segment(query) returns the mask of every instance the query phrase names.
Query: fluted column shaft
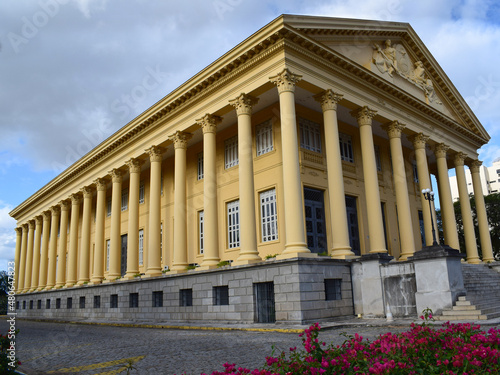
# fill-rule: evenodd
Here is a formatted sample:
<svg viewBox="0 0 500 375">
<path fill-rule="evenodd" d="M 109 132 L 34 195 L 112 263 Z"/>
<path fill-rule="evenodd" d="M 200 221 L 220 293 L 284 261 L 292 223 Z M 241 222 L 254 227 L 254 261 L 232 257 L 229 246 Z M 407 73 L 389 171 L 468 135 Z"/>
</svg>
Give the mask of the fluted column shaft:
<svg viewBox="0 0 500 375">
<path fill-rule="evenodd" d="M 203 261 L 199 270 L 204 269 L 215 268 L 220 259 L 219 255 L 218 238 L 217 196 L 216 154 L 216 133 L 217 125 L 223 120 L 219 117 L 207 113 L 203 118 L 197 120 L 197 124 L 202 128 L 203 134 L 204 182 L 204 248 Z"/>
<path fill-rule="evenodd" d="M 71 201 L 71 209 L 70 232 L 70 236 L 68 257 L 67 274 L 66 287 L 70 287 L 77 283 L 77 266 L 78 244 L 78 238 L 79 218 L 81 198 L 75 194 L 70 195 Z"/>
<path fill-rule="evenodd" d="M 300 175 L 299 154 L 297 134 L 297 126 L 295 110 L 295 96 L 294 92 L 296 83 L 300 81 L 301 76 L 291 73 L 287 68 L 279 74 L 269 79 L 277 86 L 279 94 L 282 147 L 283 171 L 284 202 L 285 212 L 285 235 L 286 237 L 285 248 L 281 255 L 276 258 L 281 259 L 300 256 L 304 256 L 312 255 L 307 246 L 304 221 L 304 206 L 302 196 L 302 187 Z"/>
<path fill-rule="evenodd" d="M 31 280 L 31 286 L 30 290 L 33 291 L 37 289 L 39 281 L 39 274 L 40 266 L 39 268 L 40 260 L 41 241 L 42 227 L 42 217 L 38 216 L 35 220 L 36 221 L 35 228 L 34 248 L 33 259 L 32 275 Z"/>
<path fill-rule="evenodd" d="M 50 211 L 45 211 L 47 212 L 43 212 L 43 219 L 42 238 L 41 249 L 40 264 L 39 275 L 38 290 L 41 290 L 45 288 L 47 284 L 48 260 L 48 253 L 49 245 L 51 216 Z"/>
<path fill-rule="evenodd" d="M 60 221 L 60 229 L 59 242 L 57 250 L 58 257 L 57 268 L 56 283 L 56 287 L 59 288 L 65 286 L 66 280 L 66 266 L 67 240 L 67 232 L 69 217 L 69 213 L 70 207 L 69 202 L 65 201 L 61 201 L 59 204 L 61 212 Z"/>
<path fill-rule="evenodd" d="M 53 206 L 55 207 L 51 207 L 51 229 L 49 245 L 48 263 L 47 284 L 45 289 L 51 289 L 55 286 L 56 276 L 57 247 L 58 233 L 60 214 L 60 210 L 58 206 Z"/>
<path fill-rule="evenodd" d="M 365 106 L 351 113 L 357 119 L 359 126 L 361 145 L 363 169 L 365 192 L 367 211 L 370 253 L 387 253 L 384 235 L 383 216 L 382 216 L 380 196 L 377 170 L 374 145 L 373 141 L 372 120 L 377 111 L 372 110 Z"/>
<path fill-rule="evenodd" d="M 18 291 L 19 283 L 19 273 L 21 258 L 22 236 L 22 229 L 21 227 L 17 227 L 15 228 L 16 234 L 16 238 L 15 259 L 15 271 L 14 275 L 15 287 L 16 292 Z"/>
<path fill-rule="evenodd" d="M 402 131 L 405 127 L 397 121 L 394 121 L 385 125 L 384 128 L 388 133 L 390 141 L 390 148 L 393 170 L 393 175 L 396 193 L 396 197 L 401 249 L 400 260 L 406 260 L 415 253 L 415 245 L 413 231 L 413 226 L 411 217 L 410 202 L 408 192 L 407 178 L 405 169 L 401 138 Z"/>
<path fill-rule="evenodd" d="M 426 243 L 421 246 L 432 246 L 433 242 L 431 214 L 426 207 L 427 203 L 422 192 L 423 189 L 431 188 L 431 186 L 426 153 L 426 143 L 430 137 L 420 133 L 412 137 L 411 140 L 414 146 L 418 177 L 419 181 L 419 187 L 420 197 L 422 204 L 422 212 L 424 224 L 425 241 Z"/>
<path fill-rule="evenodd" d="M 142 161 L 135 159 L 129 159 L 126 163 L 129 168 L 130 177 L 129 186 L 129 203 L 128 208 L 129 212 L 128 221 L 127 257 L 127 265 L 125 278 L 129 279 L 134 278 L 135 275 L 139 273 L 139 200 L 140 176 Z"/>
<path fill-rule="evenodd" d="M 122 184 L 122 173 L 118 169 L 114 169 L 108 173 L 112 176 L 112 189 L 111 212 L 110 244 L 110 255 L 108 279 L 112 281 L 117 278 L 121 277 L 121 206 Z"/>
<path fill-rule="evenodd" d="M 27 250 L 28 240 L 28 230 L 29 232 L 28 224 L 22 224 L 22 234 L 21 247 L 19 272 L 18 291 L 21 293 L 25 291 L 24 288 L 25 283 L 26 265 Z"/>
<path fill-rule="evenodd" d="M 106 182 L 104 179 L 100 178 L 94 181 L 97 191 L 96 214 L 95 239 L 94 267 L 91 282 L 94 284 L 100 284 L 104 277 L 104 252 L 105 240 L 104 236 L 105 232 L 106 199 Z"/>
<path fill-rule="evenodd" d="M 30 291 L 31 287 L 31 282 L 33 262 L 33 255 L 34 237 L 35 223 L 33 219 L 28 222 L 29 227 L 28 236 L 28 241 L 26 261 L 26 267 L 24 283 L 24 291 L 26 292 Z"/>
<path fill-rule="evenodd" d="M 337 114 L 337 103 L 342 99 L 343 95 L 335 93 L 330 89 L 315 96 L 316 100 L 321 103 L 322 107 L 324 123 L 325 141 L 325 149 L 327 165 L 328 192 L 330 209 L 332 238 L 331 258 L 343 259 L 354 256 L 350 244 L 347 217 L 345 199 L 344 183 L 340 147 Z"/>
<path fill-rule="evenodd" d="M 82 225 L 81 246 L 79 254 L 79 272 L 77 285 L 82 285 L 90 281 L 89 273 L 90 251 L 90 233 L 91 221 L 92 201 L 93 195 L 91 187 L 85 187 L 81 189 L 83 196 L 83 206 Z"/>
<path fill-rule="evenodd" d="M 494 262 L 495 260 L 493 254 L 491 239 L 486 209 L 480 176 L 480 167 L 483 163 L 478 160 L 473 160 L 469 166 L 471 172 L 476 206 L 476 210 L 482 254 L 483 262 Z"/>
<path fill-rule="evenodd" d="M 450 186 L 448 172 L 448 166 L 446 156 L 449 147 L 442 143 L 436 146 L 435 152 L 438 175 L 438 181 L 439 195 L 442 217 L 442 221 L 445 244 L 459 251 L 460 247 L 456 225 L 456 220 Z"/>
<path fill-rule="evenodd" d="M 466 156 L 464 153 L 460 152 L 456 154 L 454 159 L 459 196 L 462 220 L 464 231 L 467 260 L 468 263 L 475 264 L 481 263 L 480 259 L 479 259 L 473 222 L 472 218 L 470 200 L 468 192 L 464 166 Z"/>
<path fill-rule="evenodd" d="M 246 94 L 242 94 L 229 102 L 235 107 L 238 118 L 238 147 L 239 169 L 240 239 L 240 249 L 238 258 L 231 264 L 236 265 L 249 264 L 261 261 L 257 248 L 257 233 L 256 224 L 255 201 L 253 161 L 252 145 L 253 141 L 251 123 L 252 108 L 258 101 L 258 99 Z"/>
<path fill-rule="evenodd" d="M 164 149 L 154 146 L 145 151 L 149 152 L 150 160 L 150 198 L 149 221 L 149 234 L 147 254 L 147 265 L 146 276 L 157 276 L 161 275 L 161 255 L 160 251 L 161 219 L 161 170 L 162 156 Z"/>
</svg>

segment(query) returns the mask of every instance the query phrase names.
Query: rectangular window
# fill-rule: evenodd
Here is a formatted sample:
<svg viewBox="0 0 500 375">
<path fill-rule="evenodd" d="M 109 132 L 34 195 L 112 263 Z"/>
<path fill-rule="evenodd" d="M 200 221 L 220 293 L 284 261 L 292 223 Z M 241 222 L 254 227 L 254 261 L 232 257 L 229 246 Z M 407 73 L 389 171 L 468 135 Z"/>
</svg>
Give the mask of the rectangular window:
<svg viewBox="0 0 500 375">
<path fill-rule="evenodd" d="M 114 294 L 110 295 L 110 308 L 118 308 L 118 296 L 117 294 Z"/>
<path fill-rule="evenodd" d="M 269 152 L 273 150 L 273 141 L 272 124 L 271 119 L 261 124 L 256 126 L 256 150 L 257 156 L 259 156 Z"/>
<path fill-rule="evenodd" d="M 381 162 L 380 146 L 378 145 L 374 145 L 375 156 L 376 162 L 376 166 L 378 172 L 382 171 Z"/>
<path fill-rule="evenodd" d="M 41 300 L 37 300 L 37 309 L 41 309 L 42 301 Z"/>
<path fill-rule="evenodd" d="M 163 241 L 163 223 L 161 223 L 160 226 L 160 261 L 164 260 L 163 259 Z"/>
<path fill-rule="evenodd" d="M 110 255 L 110 240 L 106 240 L 106 271 L 109 271 Z"/>
<path fill-rule="evenodd" d="M 161 187 L 160 191 L 161 190 L 160 192 L 162 196 L 163 194 L 163 184 L 164 186 L 163 179 L 163 171 L 161 171 L 161 178 L 160 176 L 161 180 Z"/>
<path fill-rule="evenodd" d="M 225 140 L 225 169 L 227 169 L 232 167 L 238 165 L 239 161 L 238 156 L 238 139 L 236 135 L 235 137 Z"/>
<path fill-rule="evenodd" d="M 352 140 L 351 136 L 343 133 L 339 133 L 339 141 L 341 154 L 341 158 L 342 160 L 347 162 L 354 163 L 354 160 L 352 144 Z"/>
<path fill-rule="evenodd" d="M 20 308 L 20 301 L 16 301 L 16 310 L 19 310 Z"/>
<path fill-rule="evenodd" d="M 56 309 L 60 309 L 61 307 L 61 298 L 56 298 Z"/>
<path fill-rule="evenodd" d="M 81 296 L 79 300 L 79 307 L 80 309 L 84 309 L 85 307 L 85 297 L 83 296 Z"/>
<path fill-rule="evenodd" d="M 278 239 L 277 221 L 276 200 L 276 190 L 272 189 L 260 193 L 261 222 L 262 234 L 262 242 L 266 242 L 273 241 Z"/>
<path fill-rule="evenodd" d="M 96 296 L 94 296 L 94 303 L 93 307 L 96 308 L 100 308 L 101 297 L 98 295 Z"/>
<path fill-rule="evenodd" d="M 152 294 L 152 307 L 162 307 L 163 305 L 163 291 L 153 291 Z"/>
<path fill-rule="evenodd" d="M 128 188 L 126 188 L 122 190 L 121 201 L 121 211 L 124 211 L 128 209 Z"/>
<path fill-rule="evenodd" d="M 321 136 L 320 125 L 311 121 L 299 117 L 300 139 L 300 146 L 305 149 L 316 152 L 321 153 L 322 150 L 321 145 Z"/>
<path fill-rule="evenodd" d="M 228 286 L 215 286 L 217 287 L 213 287 L 213 305 L 229 305 L 229 299 Z"/>
<path fill-rule="evenodd" d="M 26 301 L 23 301 L 23 309 L 26 309 Z"/>
<path fill-rule="evenodd" d="M 144 231 L 145 230 L 141 229 L 139 231 L 139 265 L 141 266 L 145 263 L 143 262 L 144 256 Z"/>
<path fill-rule="evenodd" d="M 204 211 L 200 211 L 198 212 L 199 232 L 199 253 L 202 254 L 203 254 L 204 250 Z"/>
<path fill-rule="evenodd" d="M 342 298 L 341 291 L 341 287 L 342 279 L 326 279 L 324 280 L 325 288 L 325 300 L 341 300 Z"/>
<path fill-rule="evenodd" d="M 138 308 L 139 306 L 139 297 L 138 293 L 130 293 L 129 296 L 129 307 L 132 308 Z"/>
<path fill-rule="evenodd" d="M 239 200 L 227 203 L 227 209 L 228 231 L 228 248 L 236 248 L 240 246 L 239 231 Z"/>
<path fill-rule="evenodd" d="M 51 307 L 51 301 L 52 300 L 48 299 L 46 301 L 46 309 L 50 309 Z"/>
<path fill-rule="evenodd" d="M 33 309 L 34 307 L 34 301 L 32 300 L 30 300 L 29 307 L 29 309 Z"/>
<path fill-rule="evenodd" d="M 141 204 L 145 203 L 145 184 L 144 180 L 142 180 L 140 181 L 139 192 L 139 204 Z"/>
<path fill-rule="evenodd" d="M 192 289 L 181 289 L 179 292 L 179 305 L 182 306 L 192 306 Z"/>
<path fill-rule="evenodd" d="M 110 196 L 107 200 L 106 205 L 107 203 L 107 217 L 110 217 L 111 215 L 111 211 L 112 205 L 111 198 Z"/>
<path fill-rule="evenodd" d="M 197 154 L 197 180 L 200 180 L 204 178 L 204 157 L 203 152 Z"/>
<path fill-rule="evenodd" d="M 72 309 L 72 297 L 68 297 L 67 299 L 67 303 L 66 305 L 67 309 Z"/>
<path fill-rule="evenodd" d="M 417 164 L 415 160 L 412 161 L 413 173 L 413 180 L 416 184 L 417 183 L 419 182 L 418 175 Z"/>
</svg>

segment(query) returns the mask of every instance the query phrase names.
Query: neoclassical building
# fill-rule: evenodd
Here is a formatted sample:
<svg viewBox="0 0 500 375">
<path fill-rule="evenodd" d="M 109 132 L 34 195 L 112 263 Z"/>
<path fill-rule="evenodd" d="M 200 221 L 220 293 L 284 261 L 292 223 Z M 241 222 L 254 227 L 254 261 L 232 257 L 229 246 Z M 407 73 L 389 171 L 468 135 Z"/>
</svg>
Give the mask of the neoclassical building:
<svg viewBox="0 0 500 375">
<path fill-rule="evenodd" d="M 479 175 L 478 148 L 489 141 L 489 135 L 409 24 L 332 18 L 282 15 L 255 33 L 126 125 L 10 212 L 18 222 L 15 258 L 19 310 L 50 316 L 64 316 L 63 309 L 76 313 L 72 298 L 80 299 L 80 313 L 89 316 L 113 316 L 113 307 L 124 317 L 136 306 L 160 307 L 174 319 L 215 319 L 257 321 L 258 308 L 248 306 L 239 316 L 237 307 L 219 313 L 214 306 L 254 304 L 264 294 L 272 302 L 275 321 L 304 321 L 312 317 L 302 312 L 322 307 L 306 307 L 301 267 L 310 267 L 312 275 L 323 274 L 313 300 L 328 301 L 332 294 L 344 292 L 334 315 L 350 315 L 356 310 L 351 265 L 364 257 L 379 253 L 394 257 L 391 263 L 407 264 L 422 247 L 433 244 L 434 209 L 420 191 L 431 188 L 439 194 L 446 246 L 459 249 L 448 172 L 451 167 L 456 170 L 464 221 L 467 263 L 480 263 L 469 205 L 464 168 L 468 164 L 474 183 L 484 261 L 494 261 Z M 289 283 L 299 283 L 298 297 L 285 294 Z M 199 315 L 186 315 L 189 306 L 200 306 Z M 438 186 L 431 186 L 430 173 L 437 177 Z M 301 303 L 289 305 L 294 297 Z"/>
</svg>

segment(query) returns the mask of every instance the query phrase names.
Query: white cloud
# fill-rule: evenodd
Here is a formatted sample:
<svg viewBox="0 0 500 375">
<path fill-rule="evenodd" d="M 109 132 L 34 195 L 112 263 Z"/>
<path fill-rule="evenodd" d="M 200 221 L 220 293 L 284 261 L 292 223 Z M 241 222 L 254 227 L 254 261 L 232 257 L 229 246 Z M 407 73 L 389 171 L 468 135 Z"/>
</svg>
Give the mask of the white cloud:
<svg viewBox="0 0 500 375">
<path fill-rule="evenodd" d="M 15 232 L 16 222 L 9 214 L 13 207 L 0 201 L 0 270 L 6 270 L 7 261 L 13 261 L 15 254 L 16 234 Z"/>
</svg>

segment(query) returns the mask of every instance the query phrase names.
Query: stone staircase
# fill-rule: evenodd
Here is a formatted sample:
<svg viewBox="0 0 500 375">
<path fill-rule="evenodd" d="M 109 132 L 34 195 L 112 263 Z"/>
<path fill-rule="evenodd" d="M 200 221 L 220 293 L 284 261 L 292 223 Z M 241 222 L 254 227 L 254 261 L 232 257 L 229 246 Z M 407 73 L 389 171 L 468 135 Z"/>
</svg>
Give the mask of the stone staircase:
<svg viewBox="0 0 500 375">
<path fill-rule="evenodd" d="M 490 268 L 485 264 L 471 265 L 473 264 L 462 263 L 462 269 L 465 289 L 467 290 L 466 296 L 460 296 L 452 309 L 443 311 L 441 316 L 437 316 L 435 320 L 446 321 L 469 320 L 484 320 L 498 318 L 500 317 L 500 273 Z"/>
</svg>

